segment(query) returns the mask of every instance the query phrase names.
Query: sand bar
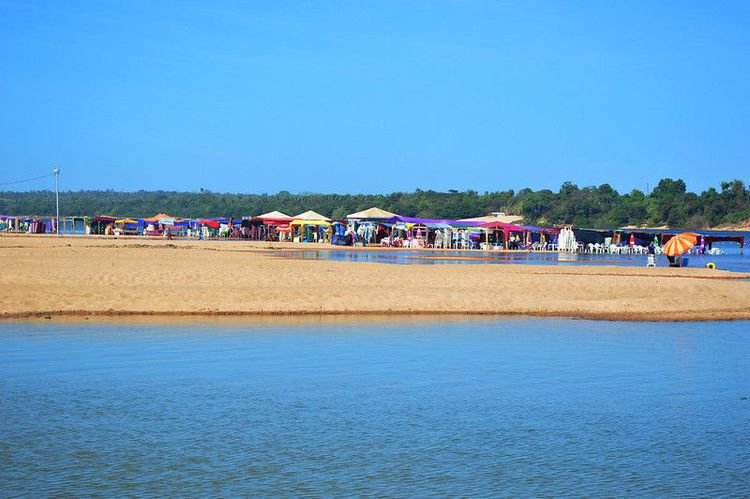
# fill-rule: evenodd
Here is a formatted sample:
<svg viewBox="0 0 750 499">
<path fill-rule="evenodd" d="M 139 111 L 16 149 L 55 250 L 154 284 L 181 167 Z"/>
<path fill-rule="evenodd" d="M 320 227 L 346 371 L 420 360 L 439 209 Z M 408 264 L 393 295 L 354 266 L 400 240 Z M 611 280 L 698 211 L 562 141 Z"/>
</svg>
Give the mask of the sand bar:
<svg viewBox="0 0 750 499">
<path fill-rule="evenodd" d="M 409 314 L 493 314 L 573 317 L 599 319 L 669 321 L 750 319 L 750 283 L 747 275 L 699 268 L 664 268 L 474 264 L 412 265 L 283 259 L 272 256 L 275 248 L 300 248 L 294 244 L 273 245 L 240 241 L 167 241 L 162 239 L 32 236 L 0 235 L 0 287 L 0 319 L 75 316 L 303 315 L 307 314 L 363 316 Z"/>
</svg>

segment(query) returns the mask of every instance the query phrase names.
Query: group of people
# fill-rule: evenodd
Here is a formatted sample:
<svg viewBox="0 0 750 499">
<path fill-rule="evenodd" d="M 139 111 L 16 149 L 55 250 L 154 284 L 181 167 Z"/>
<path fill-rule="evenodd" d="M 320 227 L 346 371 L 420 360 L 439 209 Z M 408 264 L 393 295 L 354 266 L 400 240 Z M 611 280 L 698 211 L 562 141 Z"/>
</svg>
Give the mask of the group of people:
<svg viewBox="0 0 750 499">
<path fill-rule="evenodd" d="M 509 238 L 508 239 L 508 248 L 506 249 L 513 250 L 522 249 L 523 245 L 523 240 L 522 242 L 521 237 L 514 234 L 511 234 Z"/>
</svg>

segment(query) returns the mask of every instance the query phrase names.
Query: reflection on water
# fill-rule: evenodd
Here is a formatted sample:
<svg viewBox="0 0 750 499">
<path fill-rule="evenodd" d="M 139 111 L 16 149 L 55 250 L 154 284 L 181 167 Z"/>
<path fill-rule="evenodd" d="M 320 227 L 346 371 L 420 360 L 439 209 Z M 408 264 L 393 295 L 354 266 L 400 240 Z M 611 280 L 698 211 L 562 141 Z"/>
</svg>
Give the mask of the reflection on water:
<svg viewBox="0 0 750 499">
<path fill-rule="evenodd" d="M 404 264 L 481 264 L 486 263 L 501 264 L 574 265 L 647 266 L 647 255 L 594 254 L 582 253 L 520 252 L 444 251 L 403 250 L 331 249 L 316 249 L 314 250 L 276 250 L 267 254 L 278 257 L 311 260 L 325 260 Z M 688 257 L 690 267 L 703 267 L 708 263 L 713 261 L 719 269 L 750 273 L 750 255 L 727 254 L 716 256 L 702 255 Z M 657 256 L 657 266 L 668 267 L 666 256 Z"/>
<path fill-rule="evenodd" d="M 750 369 L 750 323 L 653 324 L 524 319 L 440 321 L 423 319 L 404 322 L 258 324 L 142 325 L 52 323 L 0 324 L 0 479 L 4 496 L 73 495 L 269 495 L 528 496 L 569 494 L 595 496 L 648 495 L 744 495 L 750 488 Z"/>
</svg>

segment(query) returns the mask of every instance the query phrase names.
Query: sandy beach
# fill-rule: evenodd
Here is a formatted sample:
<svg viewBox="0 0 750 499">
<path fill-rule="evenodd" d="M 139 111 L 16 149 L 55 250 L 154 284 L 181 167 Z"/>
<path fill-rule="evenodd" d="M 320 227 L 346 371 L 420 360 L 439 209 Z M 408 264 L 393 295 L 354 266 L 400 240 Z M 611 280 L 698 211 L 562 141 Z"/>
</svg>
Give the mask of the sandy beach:
<svg viewBox="0 0 750 499">
<path fill-rule="evenodd" d="M 750 319 L 750 283 L 743 274 L 697 268 L 683 269 L 585 266 L 565 267 L 534 265 L 404 265 L 284 259 L 273 255 L 273 248 L 291 249 L 298 245 L 243 242 L 147 239 L 2 235 L 0 239 L 1 282 L 0 319 L 78 316 L 302 315 L 307 314 L 363 316 L 381 314 L 514 314 L 620 320 L 676 321 Z"/>
</svg>

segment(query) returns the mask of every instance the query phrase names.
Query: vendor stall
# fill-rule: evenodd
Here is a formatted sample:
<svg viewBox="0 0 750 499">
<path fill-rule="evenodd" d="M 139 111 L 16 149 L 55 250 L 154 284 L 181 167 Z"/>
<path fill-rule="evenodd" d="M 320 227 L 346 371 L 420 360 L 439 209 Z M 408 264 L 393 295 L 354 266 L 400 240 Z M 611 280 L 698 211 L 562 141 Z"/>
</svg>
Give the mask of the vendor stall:
<svg viewBox="0 0 750 499">
<path fill-rule="evenodd" d="M 330 240 L 330 233 L 329 229 L 331 225 L 331 220 L 311 210 L 295 216 L 290 225 L 292 232 L 292 240 L 295 242 L 324 242 Z"/>
<path fill-rule="evenodd" d="M 293 218 L 279 211 L 272 211 L 252 218 L 252 220 L 260 221 L 261 225 L 255 230 L 255 236 L 250 238 L 256 240 L 279 241 L 288 240 L 291 232 L 290 224 L 293 220 Z"/>
</svg>

